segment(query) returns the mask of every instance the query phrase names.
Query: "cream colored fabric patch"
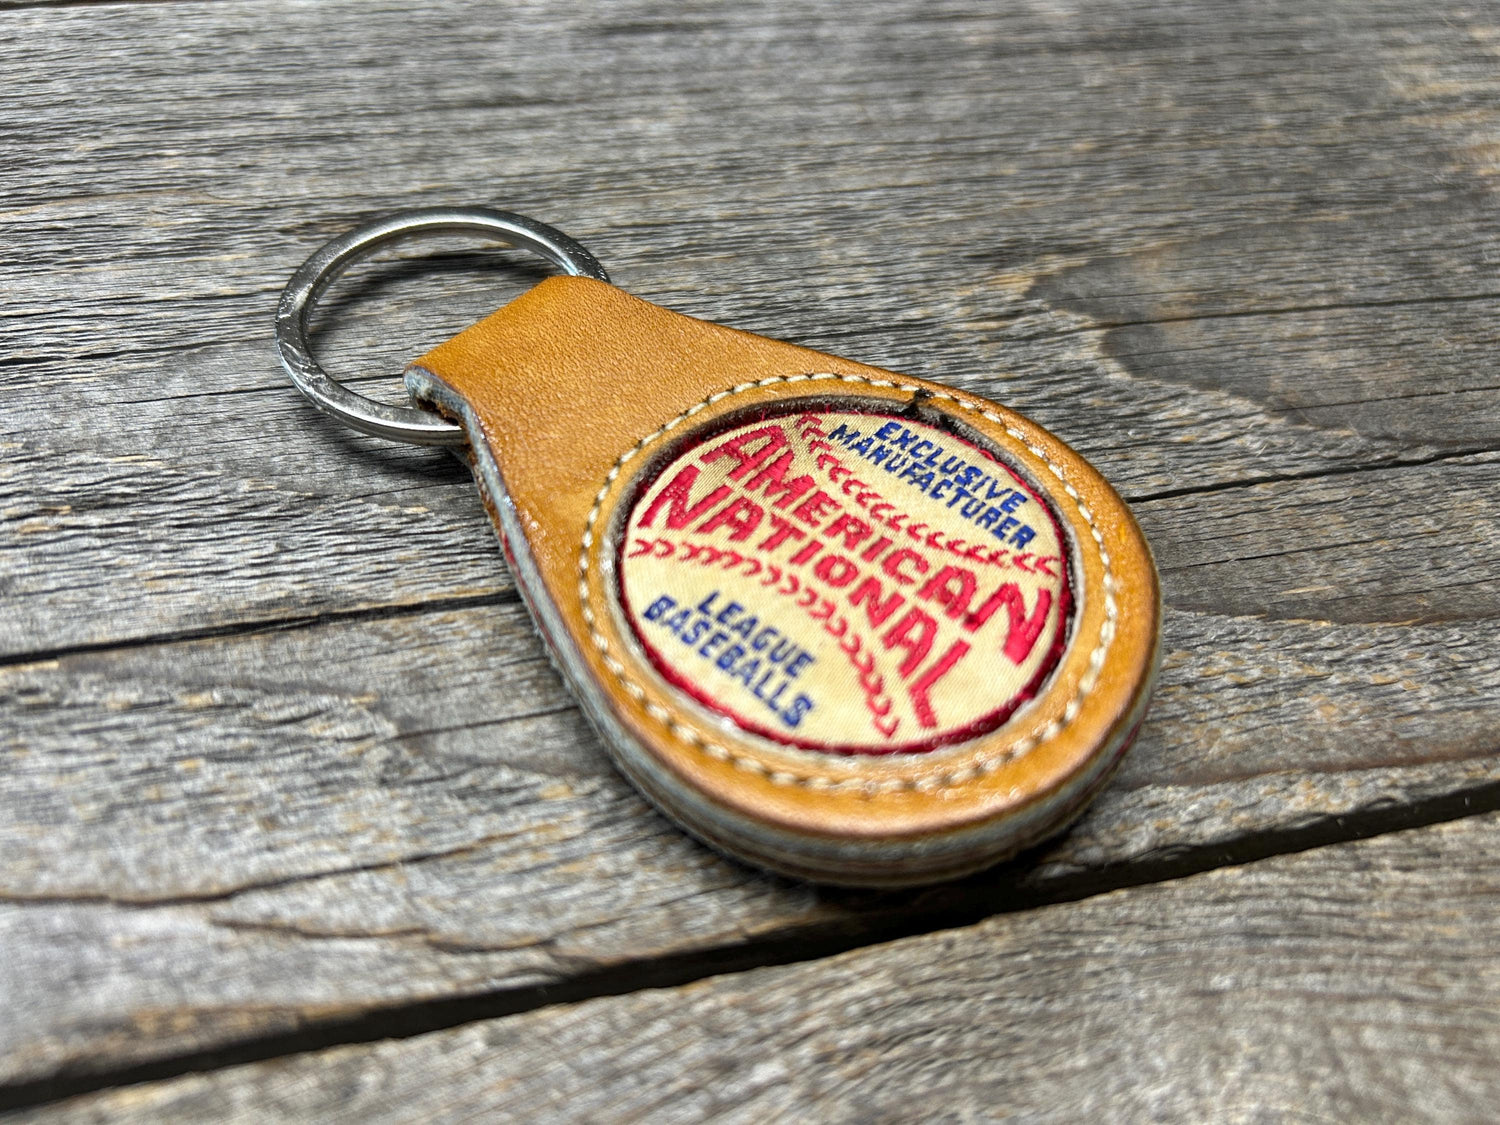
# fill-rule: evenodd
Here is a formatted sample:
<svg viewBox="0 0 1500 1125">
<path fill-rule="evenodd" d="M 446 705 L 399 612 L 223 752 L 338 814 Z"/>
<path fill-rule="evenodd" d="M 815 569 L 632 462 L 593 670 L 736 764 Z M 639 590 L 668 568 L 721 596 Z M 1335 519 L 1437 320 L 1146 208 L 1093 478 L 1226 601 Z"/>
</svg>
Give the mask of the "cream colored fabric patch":
<svg viewBox="0 0 1500 1125">
<path fill-rule="evenodd" d="M 917 753 L 993 731 L 1036 694 L 1062 653 L 1073 605 L 1067 550 L 1056 519 L 1035 487 L 997 453 L 923 421 L 890 414 L 807 408 L 778 416 L 762 416 L 686 445 L 638 486 L 619 544 L 618 572 L 625 619 L 657 672 L 678 689 L 740 728 L 805 749 L 862 754 Z"/>
</svg>

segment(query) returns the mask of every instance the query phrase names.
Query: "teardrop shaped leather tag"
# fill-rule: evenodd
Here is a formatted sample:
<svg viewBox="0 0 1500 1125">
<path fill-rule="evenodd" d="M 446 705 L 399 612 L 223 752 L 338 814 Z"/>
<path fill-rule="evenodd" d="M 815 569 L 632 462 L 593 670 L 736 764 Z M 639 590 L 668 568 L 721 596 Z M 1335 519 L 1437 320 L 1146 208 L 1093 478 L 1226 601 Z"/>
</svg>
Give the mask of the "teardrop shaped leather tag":
<svg viewBox="0 0 1500 1125">
<path fill-rule="evenodd" d="M 521 591 L 555 659 L 624 775 L 671 817 L 722 851 L 782 872 L 834 883 L 888 885 L 945 879 L 994 863 L 1066 824 L 1103 782 L 1142 720 L 1156 663 L 1160 595 L 1148 547 L 1124 503 L 1093 468 L 1050 433 L 999 405 L 945 387 L 671 313 L 594 279 L 554 277 L 423 357 L 406 372 L 410 392 L 466 427 L 475 473 Z"/>
</svg>

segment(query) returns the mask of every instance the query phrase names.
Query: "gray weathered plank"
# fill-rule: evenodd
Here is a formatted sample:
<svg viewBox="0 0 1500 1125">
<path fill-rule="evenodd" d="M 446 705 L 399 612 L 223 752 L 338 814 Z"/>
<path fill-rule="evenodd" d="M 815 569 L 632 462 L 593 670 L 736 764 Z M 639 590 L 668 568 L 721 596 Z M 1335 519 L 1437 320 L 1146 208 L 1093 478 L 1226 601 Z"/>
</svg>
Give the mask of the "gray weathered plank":
<svg viewBox="0 0 1500 1125">
<path fill-rule="evenodd" d="M 1227 504 L 1165 500 L 1141 506 L 1164 565 L 1167 653 L 1157 700 L 1138 744 L 1107 791 L 1070 835 L 1022 863 L 945 892 L 890 896 L 840 895 L 770 880 L 712 856 L 649 811 L 611 771 L 544 660 L 520 606 L 505 605 L 93 653 L 0 669 L 0 701 L 15 723 L 0 743 L 8 757 L 7 801 L 0 808 L 0 929 L 12 954 L 0 971 L 11 1006 L 0 1028 L 2 1072 L 11 1079 L 135 1062 L 402 1002 L 560 981 L 641 959 L 744 946 L 810 929 L 850 939 L 898 920 L 1052 893 L 1169 860 L 1206 865 L 1269 834 L 1488 789 L 1500 780 L 1500 642 L 1479 623 L 1495 615 L 1494 591 L 1460 586 L 1441 564 L 1493 549 L 1500 518 L 1500 458 L 1469 460 L 1243 488 Z M 1462 529 L 1425 522 L 1438 489 L 1466 519 Z M 1379 566 L 1330 563 L 1353 543 Z M 1239 615 L 1209 611 L 1215 600 L 1245 607 Z M 1330 572 L 1350 584 L 1318 593 Z M 1308 621 L 1305 608 L 1320 603 L 1330 616 Z"/>
<path fill-rule="evenodd" d="M 1220 6 L 1008 5 L 998 10 L 662 5 L 410 6 L 406 5 L 116 5 L 0 11 L 0 51 L 11 79 L 0 121 L 0 185 L 8 250 L 0 345 L 8 377 L 0 431 L 0 696 L 4 1080 L 110 1068 L 389 1004 L 566 979 L 591 970 L 813 930 L 840 934 L 1140 870 L 1184 851 L 1199 865 L 1260 838 L 1378 808 L 1460 798 L 1498 780 L 1494 565 L 1500 396 L 1493 377 L 1497 38 L 1485 11 L 1392 3 L 1222 11 Z M 354 219 L 396 207 L 479 199 L 516 206 L 585 238 L 631 291 L 680 309 L 995 395 L 1059 431 L 1132 495 L 1161 559 L 1169 604 L 1165 681 L 1141 746 L 1074 834 L 1020 866 L 932 897 L 828 895 L 764 879 L 716 859 L 651 816 L 614 776 L 539 657 L 464 472 L 445 455 L 352 438 L 312 414 L 273 368 L 267 324 L 278 288 L 301 256 Z M 337 370 L 387 370 L 525 283 L 483 254 L 428 258 L 363 273 L 330 309 L 319 341 Z M 313 617 L 313 628 L 181 641 Z"/>
<path fill-rule="evenodd" d="M 38 1117 L 44 1121 L 266 1120 L 389 1121 L 499 1116 L 511 1120 L 887 1121 L 933 1119 L 1481 1122 L 1493 1119 L 1500 1018 L 1500 818 L 1492 814 L 1060 905 L 803 964 L 718 977 L 689 986 L 560 1006 L 411 1039 L 342 1048 L 76 1099 Z"/>
<path fill-rule="evenodd" d="M 1063 433 L 1134 496 L 1495 446 L 1500 391 L 1482 370 L 1493 345 L 1495 217 L 1484 136 L 1495 128 L 1493 45 L 1477 12 L 1436 20 L 1398 4 L 1347 6 L 1334 18 L 1308 18 L 1294 5 L 1249 19 L 1186 3 L 1149 13 L 1105 5 L 1015 7 L 990 14 L 869 4 L 860 16 L 754 4 L 696 10 L 641 2 L 602 19 L 587 9 L 325 5 L 309 9 L 267 3 L 14 10 L 3 14 L 9 97 L 0 173 L 12 257 L 0 327 L 11 376 L 3 418 L 5 595 L 0 651 L 17 655 L 322 613 L 509 593 L 460 474 L 439 456 L 344 436 L 298 401 L 270 361 L 267 317 L 289 269 L 321 239 L 371 212 L 431 202 L 499 199 L 584 235 L 629 289 L 677 308 L 995 394 Z M 461 258 L 436 271 L 369 273 L 322 337 L 335 370 L 390 370 L 523 282 Z"/>
</svg>

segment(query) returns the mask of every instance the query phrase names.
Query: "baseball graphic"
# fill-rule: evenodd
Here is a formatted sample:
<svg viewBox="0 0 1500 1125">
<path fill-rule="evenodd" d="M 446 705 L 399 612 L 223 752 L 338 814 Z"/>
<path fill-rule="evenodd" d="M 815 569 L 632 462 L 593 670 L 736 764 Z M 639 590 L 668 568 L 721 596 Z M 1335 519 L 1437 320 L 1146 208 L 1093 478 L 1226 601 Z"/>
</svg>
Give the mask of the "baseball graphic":
<svg viewBox="0 0 1500 1125">
<path fill-rule="evenodd" d="M 915 416 L 805 404 L 688 439 L 638 483 L 616 534 L 616 574 L 621 610 L 629 631 L 657 673 L 723 722 L 791 747 L 847 755 L 919 754 L 994 731 L 1038 694 L 1068 644 L 1075 600 L 1068 542 L 1042 493 L 997 451 Z"/>
</svg>

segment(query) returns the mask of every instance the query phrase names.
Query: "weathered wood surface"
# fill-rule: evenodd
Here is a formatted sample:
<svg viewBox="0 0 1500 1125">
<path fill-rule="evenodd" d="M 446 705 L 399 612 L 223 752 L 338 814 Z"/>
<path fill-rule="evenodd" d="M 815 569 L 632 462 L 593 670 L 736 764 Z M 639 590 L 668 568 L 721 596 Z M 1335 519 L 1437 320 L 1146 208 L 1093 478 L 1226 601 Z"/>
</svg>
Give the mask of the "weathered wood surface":
<svg viewBox="0 0 1500 1125">
<path fill-rule="evenodd" d="M 1493 1122 L 1495 1069 L 1500 1037 L 1500 818 L 1493 814 L 1094 897 L 792 966 L 728 975 L 682 987 L 566 1005 L 420 1037 L 234 1068 L 65 1103 L 42 1121 L 400 1121 L 419 1103 L 433 1119 L 781 1121 L 1041 1120 Z"/>
<path fill-rule="evenodd" d="M 1500 382 L 1496 382 L 1500 14 L 1486 8 L 1413 6 L 1007 5 L 991 10 L 656 4 L 408 7 L 329 2 L 18 7 L 0 12 L 0 172 L 8 260 L 1 266 L 0 563 L 0 1076 L 21 1100 L 182 1056 L 421 1002 L 471 996 L 498 1012 L 546 1000 L 535 985 L 606 991 L 844 945 L 1500 804 L 1500 592 Z M 1158 554 L 1168 606 L 1163 686 L 1124 770 L 1072 834 L 1018 863 L 953 888 L 883 897 L 823 892 L 762 877 L 719 859 L 666 826 L 617 779 L 540 655 L 465 473 L 451 457 L 350 436 L 313 413 L 282 380 L 269 347 L 269 313 L 289 271 L 320 241 L 359 219 L 402 206 L 495 201 L 556 223 L 590 245 L 626 289 L 681 310 L 987 393 L 1032 415 L 1088 455 L 1132 500 Z M 416 249 L 353 275 L 320 322 L 319 351 L 336 371 L 385 372 L 521 288 L 531 274 L 496 255 Z"/>
</svg>

